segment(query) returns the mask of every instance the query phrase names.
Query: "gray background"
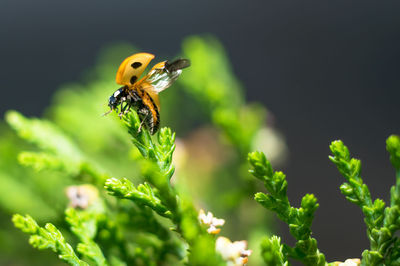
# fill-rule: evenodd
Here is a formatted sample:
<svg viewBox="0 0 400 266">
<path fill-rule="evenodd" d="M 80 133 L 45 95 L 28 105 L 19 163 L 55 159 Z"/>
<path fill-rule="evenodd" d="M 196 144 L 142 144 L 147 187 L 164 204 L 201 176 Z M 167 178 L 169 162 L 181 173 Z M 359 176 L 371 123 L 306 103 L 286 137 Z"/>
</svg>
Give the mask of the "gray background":
<svg viewBox="0 0 400 266">
<path fill-rule="evenodd" d="M 83 71 L 94 64 L 97 53 L 102 46 L 117 41 L 128 41 L 153 53 L 173 56 L 179 52 L 182 39 L 191 34 L 211 33 L 217 36 L 226 47 L 237 75 L 247 88 L 246 95 L 249 101 L 262 101 L 275 116 L 275 123 L 285 136 L 290 150 L 290 159 L 284 170 L 288 177 L 290 198 L 296 206 L 305 193 L 315 193 L 320 203 L 313 226 L 313 232 L 329 261 L 359 256 L 368 245 L 360 209 L 347 202 L 337 189 L 343 180 L 328 159 L 330 141 L 340 138 L 349 146 L 353 154 L 362 159 L 364 180 L 369 185 L 373 196 L 388 199 L 389 188 L 394 181 L 394 173 L 385 150 L 385 139 L 392 133 L 400 134 L 400 93 L 399 88 L 400 30 L 399 1 L 351 1 L 347 0 L 325 1 L 241 1 L 237 0 L 221 1 L 210 0 L 194 1 L 108 1 L 0 0 L 0 82 L 1 94 L 0 114 L 9 109 L 17 109 L 28 115 L 39 115 L 48 104 L 54 91 L 63 83 L 80 79 Z M 286 227 L 282 225 L 284 242 L 293 242 Z"/>
</svg>

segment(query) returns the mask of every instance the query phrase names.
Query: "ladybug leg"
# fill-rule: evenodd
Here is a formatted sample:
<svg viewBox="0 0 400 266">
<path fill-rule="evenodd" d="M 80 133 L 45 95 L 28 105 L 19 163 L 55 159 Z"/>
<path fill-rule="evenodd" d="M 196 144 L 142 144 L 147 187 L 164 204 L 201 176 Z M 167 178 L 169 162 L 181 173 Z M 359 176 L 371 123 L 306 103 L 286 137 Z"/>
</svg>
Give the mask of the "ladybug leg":
<svg viewBox="0 0 400 266">
<path fill-rule="evenodd" d="M 126 110 L 124 110 L 123 114 L 127 114 L 129 111 L 131 107 L 131 104 L 129 103 L 127 103 L 125 107 Z"/>
<path fill-rule="evenodd" d="M 141 101 L 141 99 L 138 95 L 136 91 L 128 91 L 128 98 L 132 98 L 130 100 L 134 102 Z"/>
<path fill-rule="evenodd" d="M 144 114 L 143 120 L 142 118 L 141 121 L 140 125 L 138 129 L 138 134 L 141 131 L 142 127 L 145 123 L 149 115 L 149 113 L 147 109 L 144 108 L 138 111 L 143 114 Z"/>
<path fill-rule="evenodd" d="M 121 112 L 119 113 L 124 114 L 125 112 L 126 107 L 127 109 L 127 104 L 126 102 L 124 106 L 121 105 Z"/>
<path fill-rule="evenodd" d="M 124 101 L 121 101 L 120 110 L 120 111 L 118 115 L 121 119 L 124 114 L 124 110 L 125 112 L 126 105 L 124 106 L 123 107 Z"/>
<path fill-rule="evenodd" d="M 143 119 L 140 124 L 140 125 L 138 129 L 138 133 L 142 132 L 141 131 L 141 129 L 143 125 L 144 124 L 146 119 L 147 119 L 148 115 L 148 113 Z"/>
</svg>

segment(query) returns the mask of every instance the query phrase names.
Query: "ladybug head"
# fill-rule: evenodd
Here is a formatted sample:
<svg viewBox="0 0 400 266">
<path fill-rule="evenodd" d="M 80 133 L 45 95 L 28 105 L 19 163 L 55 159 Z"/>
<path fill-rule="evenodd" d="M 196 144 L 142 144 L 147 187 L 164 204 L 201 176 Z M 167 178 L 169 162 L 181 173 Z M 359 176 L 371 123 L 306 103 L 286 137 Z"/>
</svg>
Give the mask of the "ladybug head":
<svg viewBox="0 0 400 266">
<path fill-rule="evenodd" d="M 124 88 L 121 88 L 117 90 L 109 97 L 109 101 L 108 106 L 109 106 L 111 110 L 117 109 L 118 107 L 121 103 L 126 97 L 125 93 L 123 89 Z"/>
</svg>

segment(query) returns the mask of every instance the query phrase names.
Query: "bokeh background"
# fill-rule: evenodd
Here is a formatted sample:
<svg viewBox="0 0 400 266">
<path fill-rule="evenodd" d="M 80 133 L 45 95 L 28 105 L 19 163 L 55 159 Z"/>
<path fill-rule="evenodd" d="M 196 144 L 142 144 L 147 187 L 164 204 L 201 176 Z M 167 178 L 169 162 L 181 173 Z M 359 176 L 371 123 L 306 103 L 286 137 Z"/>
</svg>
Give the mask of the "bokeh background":
<svg viewBox="0 0 400 266">
<path fill-rule="evenodd" d="M 389 189 L 394 181 L 394 173 L 385 150 L 385 139 L 391 134 L 400 134 L 400 81 L 399 77 L 400 61 L 400 3 L 396 1 L 267 1 L 179 1 L 98 1 L 0 0 L 0 89 L 0 112 L 3 116 L 7 109 L 16 109 L 29 116 L 39 116 L 50 103 L 53 95 L 61 85 L 73 81 L 79 81 L 87 70 L 94 65 L 101 49 L 117 42 L 128 42 L 143 50 L 156 54 L 158 58 L 171 58 L 180 52 L 182 40 L 189 35 L 210 34 L 216 37 L 226 49 L 234 72 L 246 89 L 245 94 L 247 101 L 258 101 L 269 109 L 268 121 L 284 135 L 289 154 L 286 163 L 279 167 L 287 174 L 289 184 L 288 195 L 296 206 L 304 193 L 315 193 L 320 203 L 313 226 L 314 237 L 318 240 L 320 250 L 325 253 L 329 261 L 359 256 L 368 245 L 360 209 L 346 201 L 338 189 L 343 180 L 328 158 L 330 141 L 341 138 L 354 155 L 362 160 L 364 181 L 369 185 L 373 197 L 389 198 Z M 293 243 L 286 226 L 277 222 L 284 242 Z M 110 94 L 116 89 L 111 86 Z M 213 69 L 217 76 L 219 69 Z"/>
</svg>

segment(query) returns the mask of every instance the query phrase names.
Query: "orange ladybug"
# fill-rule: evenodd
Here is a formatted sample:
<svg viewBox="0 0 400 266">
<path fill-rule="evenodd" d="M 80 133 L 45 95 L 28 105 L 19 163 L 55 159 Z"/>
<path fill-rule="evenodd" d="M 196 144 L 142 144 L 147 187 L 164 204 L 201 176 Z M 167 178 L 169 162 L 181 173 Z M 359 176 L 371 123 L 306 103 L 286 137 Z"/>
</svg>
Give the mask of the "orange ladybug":
<svg viewBox="0 0 400 266">
<path fill-rule="evenodd" d="M 139 129 L 144 125 L 148 128 L 151 134 L 156 133 L 159 128 L 160 122 L 160 106 L 158 93 L 169 87 L 179 76 L 182 72 L 182 69 L 190 66 L 190 61 L 187 59 L 178 59 L 172 62 L 164 61 L 156 64 L 148 73 L 148 74 L 139 80 L 141 75 L 155 55 L 147 53 L 137 53 L 125 59 L 121 64 L 117 72 L 116 79 L 116 83 L 124 86 L 117 90 L 110 96 L 108 105 L 111 109 L 108 113 L 114 110 L 118 111 L 120 107 L 119 116 L 121 117 L 128 112 L 132 107 L 136 110 L 142 122 Z"/>
</svg>

